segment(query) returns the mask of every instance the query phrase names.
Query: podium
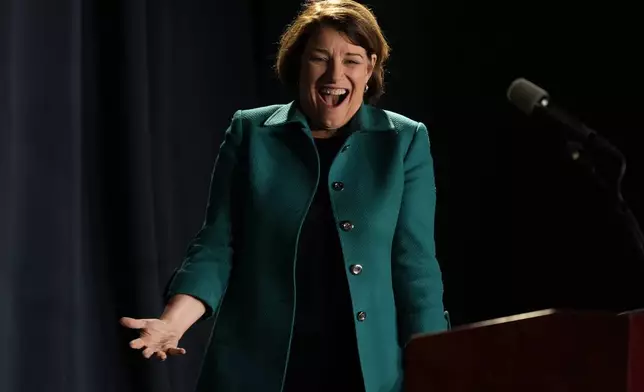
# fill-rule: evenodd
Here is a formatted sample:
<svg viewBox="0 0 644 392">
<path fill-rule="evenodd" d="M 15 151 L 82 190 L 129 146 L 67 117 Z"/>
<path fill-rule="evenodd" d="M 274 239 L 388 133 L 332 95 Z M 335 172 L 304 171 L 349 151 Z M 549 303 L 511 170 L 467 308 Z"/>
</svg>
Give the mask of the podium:
<svg viewBox="0 0 644 392">
<path fill-rule="evenodd" d="M 644 311 L 627 312 L 622 314 L 548 309 L 468 325 L 440 333 L 414 336 L 405 349 L 405 392 L 611 392 L 644 392 Z"/>
</svg>

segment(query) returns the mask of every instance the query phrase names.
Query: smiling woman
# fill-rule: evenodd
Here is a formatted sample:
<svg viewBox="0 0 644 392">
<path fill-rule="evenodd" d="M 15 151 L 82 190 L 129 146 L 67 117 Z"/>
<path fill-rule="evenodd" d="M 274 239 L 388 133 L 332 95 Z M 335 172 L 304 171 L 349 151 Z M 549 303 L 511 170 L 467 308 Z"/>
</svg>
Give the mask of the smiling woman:
<svg viewBox="0 0 644 392">
<path fill-rule="evenodd" d="M 368 55 L 365 49 L 350 42 L 338 31 L 330 27 L 321 27 L 310 39 L 302 57 L 299 100 L 302 109 L 312 119 L 316 119 L 310 125 L 314 131 L 330 131 L 337 130 L 348 122 L 362 105 L 363 95 L 377 59 L 375 54 Z"/>
<path fill-rule="evenodd" d="M 277 71 L 280 78 L 298 97 L 298 104 L 312 122 L 311 126 L 314 131 L 334 131 L 346 124 L 356 113 L 365 99 L 374 104 L 384 91 L 384 65 L 389 55 L 389 47 L 372 13 L 365 7 L 357 3 L 345 1 L 324 1 L 322 2 L 310 2 L 282 36 L 280 48 L 277 58 Z"/>
<path fill-rule="evenodd" d="M 145 358 L 186 354 L 177 344 L 188 328 L 199 320 L 216 318 L 198 384 L 198 391 L 260 391 L 264 392 L 329 391 L 401 392 L 403 388 L 402 350 L 414 334 L 444 331 L 448 326 L 443 315 L 443 283 L 434 248 L 434 211 L 436 199 L 432 156 L 426 126 L 404 116 L 372 106 L 383 93 L 385 64 L 390 50 L 372 12 L 352 0 L 309 1 L 282 36 L 276 66 L 279 77 L 292 92 L 295 100 L 287 104 L 236 111 L 214 166 L 205 223 L 190 245 L 185 259 L 168 284 L 166 309 L 159 319 L 121 319 L 125 327 L 141 329 L 141 337 L 129 343 L 134 349 L 142 349 Z"/>
</svg>

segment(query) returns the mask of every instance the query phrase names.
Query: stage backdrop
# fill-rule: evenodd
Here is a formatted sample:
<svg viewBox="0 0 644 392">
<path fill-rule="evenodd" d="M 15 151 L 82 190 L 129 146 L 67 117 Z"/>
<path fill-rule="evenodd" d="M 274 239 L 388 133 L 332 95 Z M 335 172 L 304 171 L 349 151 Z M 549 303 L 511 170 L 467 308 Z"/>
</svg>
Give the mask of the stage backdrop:
<svg viewBox="0 0 644 392">
<path fill-rule="evenodd" d="M 0 4 L 0 302 L 0 390 L 10 392 L 144 392 L 191 392 L 211 324 L 201 324 L 188 333 L 183 343 L 189 355 L 162 363 L 144 360 L 126 344 L 136 335 L 119 327 L 119 316 L 156 317 L 162 311 L 161 294 L 169 276 L 181 261 L 187 244 L 202 223 L 211 169 L 223 132 L 235 110 L 288 101 L 271 68 L 280 33 L 298 10 L 298 1 L 112 0 L 3 0 Z M 612 194 L 600 191 L 565 155 L 564 143 L 557 131 L 533 124 L 505 101 L 505 89 L 514 78 L 524 76 L 550 90 L 554 97 L 621 148 L 630 160 L 623 191 L 638 216 L 643 216 L 642 92 L 640 37 L 644 36 L 635 5 L 623 0 L 593 5 L 580 1 L 515 4 L 509 7 L 469 0 L 443 1 L 373 0 L 372 5 L 393 47 L 383 107 L 427 123 L 432 141 L 439 199 L 436 240 L 445 278 L 446 301 L 455 325 L 549 306 L 620 310 L 642 306 L 643 268 L 612 210 Z"/>
</svg>

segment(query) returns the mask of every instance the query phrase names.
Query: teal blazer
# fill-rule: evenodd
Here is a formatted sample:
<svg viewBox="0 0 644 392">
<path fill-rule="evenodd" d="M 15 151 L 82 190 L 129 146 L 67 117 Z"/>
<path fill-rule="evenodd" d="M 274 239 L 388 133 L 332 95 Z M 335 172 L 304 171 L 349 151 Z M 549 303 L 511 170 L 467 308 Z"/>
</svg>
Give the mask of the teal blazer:
<svg viewBox="0 0 644 392">
<path fill-rule="evenodd" d="M 329 186 L 332 206 L 341 242 L 353 309 L 360 361 L 367 392 L 397 392 L 402 390 L 402 350 L 413 334 L 437 332 L 448 328 L 443 313 L 443 288 L 441 272 L 435 255 L 434 226 L 436 191 L 428 131 L 424 125 L 392 112 L 364 104 L 350 123 L 350 135 L 333 162 L 328 178 L 320 178 L 317 152 L 305 116 L 291 103 L 236 112 L 226 133 L 212 174 L 210 195 L 204 224 L 189 246 L 186 258 L 169 283 L 166 299 L 181 292 L 202 300 L 207 309 L 204 319 L 216 318 L 198 382 L 199 392 L 280 392 L 285 377 L 296 302 L 294 272 L 299 233 L 317 186 Z M 344 183 L 344 189 L 336 192 L 331 185 L 338 180 Z M 357 275 L 356 264 L 363 266 Z"/>
</svg>

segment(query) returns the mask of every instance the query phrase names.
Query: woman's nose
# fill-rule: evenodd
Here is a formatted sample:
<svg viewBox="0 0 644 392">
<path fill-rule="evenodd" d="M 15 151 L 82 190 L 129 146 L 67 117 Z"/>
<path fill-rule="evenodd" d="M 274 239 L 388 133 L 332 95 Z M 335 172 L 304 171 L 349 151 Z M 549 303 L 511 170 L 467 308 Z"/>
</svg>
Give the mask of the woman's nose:
<svg viewBox="0 0 644 392">
<path fill-rule="evenodd" d="M 341 61 L 335 60 L 329 62 L 329 66 L 327 69 L 327 76 L 333 84 L 334 83 L 338 81 L 341 80 L 344 74 L 344 69 L 342 64 Z"/>
</svg>

